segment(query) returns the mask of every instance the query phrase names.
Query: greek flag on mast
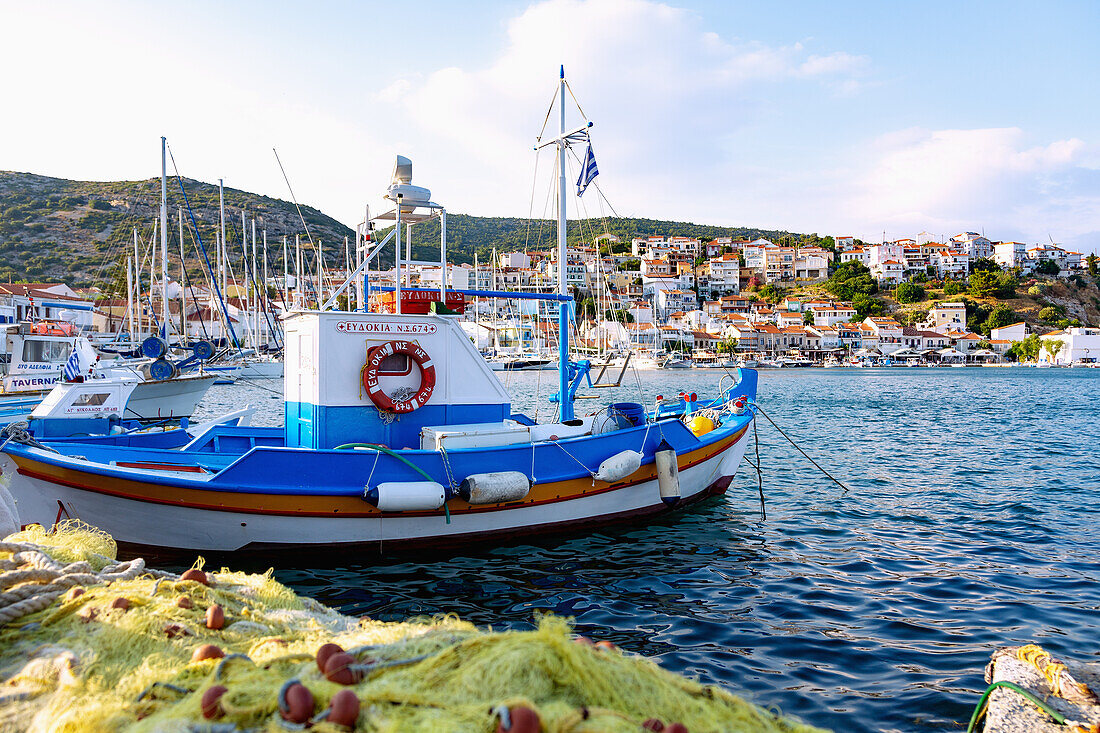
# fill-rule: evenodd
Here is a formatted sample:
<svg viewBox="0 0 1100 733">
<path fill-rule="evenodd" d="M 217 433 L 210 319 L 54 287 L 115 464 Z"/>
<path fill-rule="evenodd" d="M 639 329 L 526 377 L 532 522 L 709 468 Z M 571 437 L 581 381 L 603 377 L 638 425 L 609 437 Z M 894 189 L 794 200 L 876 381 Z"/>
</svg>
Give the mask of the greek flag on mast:
<svg viewBox="0 0 1100 733">
<path fill-rule="evenodd" d="M 589 141 L 586 155 L 584 159 L 579 177 L 577 181 L 577 195 L 582 196 L 588 186 L 599 174 L 591 144 Z"/>
<path fill-rule="evenodd" d="M 71 353 L 63 368 L 63 378 L 67 381 L 73 381 L 80 375 L 82 371 L 80 353 L 75 344 Z"/>
</svg>

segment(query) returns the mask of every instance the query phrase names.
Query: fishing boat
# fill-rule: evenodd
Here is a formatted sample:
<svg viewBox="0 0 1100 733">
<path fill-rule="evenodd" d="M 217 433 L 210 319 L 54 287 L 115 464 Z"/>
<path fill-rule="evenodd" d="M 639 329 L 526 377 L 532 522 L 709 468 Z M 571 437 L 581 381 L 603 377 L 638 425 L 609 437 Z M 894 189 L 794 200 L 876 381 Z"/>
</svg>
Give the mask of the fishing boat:
<svg viewBox="0 0 1100 733">
<path fill-rule="evenodd" d="M 213 378 L 201 374 L 180 375 L 174 370 L 150 369 L 151 359 L 102 361 L 89 340 L 68 323 L 39 321 L 35 323 L 7 324 L 3 342 L 6 362 L 0 364 L 0 423 L 25 420 L 61 379 L 67 363 L 76 358 L 75 371 L 87 377 L 121 376 L 136 380 L 136 385 L 126 407 L 127 417 L 147 421 L 189 418 L 213 382 Z M 203 363 L 197 359 L 193 363 L 197 365 Z"/>
<path fill-rule="evenodd" d="M 369 262 L 393 238 L 395 313 L 293 309 L 285 317 L 284 427 L 218 426 L 180 448 L 7 441 L 0 457 L 23 521 L 50 524 L 60 512 L 108 531 L 124 546 L 165 551 L 338 551 L 375 552 L 414 547 L 476 547 L 480 543 L 585 529 L 667 513 L 727 490 L 751 439 L 757 372 L 745 369 L 720 377 L 710 398 L 685 393 L 653 404 L 618 403 L 577 416 L 573 404 L 591 364 L 569 360 L 569 329 L 575 306 L 563 276 L 554 294 L 453 290 L 467 297 L 544 299 L 558 306 L 557 416 L 541 423 L 513 411 L 510 395 L 460 326 L 459 315 L 402 312 L 403 292 L 434 293 L 445 303 L 450 295 L 445 274 L 438 290 L 416 290 L 402 282 L 402 223 L 440 220 L 440 261 L 446 262 L 446 212 L 424 188 L 411 185 L 411 163 L 399 161 L 387 197 L 394 204 L 390 237 L 357 249 L 363 259 L 331 300 L 350 287 L 357 290 L 355 301 L 368 309 Z M 565 125 L 565 72 L 560 78 L 561 133 L 538 144 L 557 147 L 559 180 L 558 258 L 566 260 L 565 156 L 569 145 L 587 142 L 589 123 L 570 132 Z"/>
</svg>

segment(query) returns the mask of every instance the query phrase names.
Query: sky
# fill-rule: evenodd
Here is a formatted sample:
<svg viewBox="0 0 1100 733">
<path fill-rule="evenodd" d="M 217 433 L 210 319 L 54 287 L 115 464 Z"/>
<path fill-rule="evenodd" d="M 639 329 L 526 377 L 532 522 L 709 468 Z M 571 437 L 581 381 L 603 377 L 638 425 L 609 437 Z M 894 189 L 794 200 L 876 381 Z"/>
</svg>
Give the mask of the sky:
<svg viewBox="0 0 1100 733">
<path fill-rule="evenodd" d="M 630 216 L 855 236 L 868 241 L 978 231 L 995 240 L 1054 241 L 1086 253 L 1100 245 L 1100 2 L 810 2 L 547 0 L 539 2 L 225 2 L 151 3 L 0 0 L 0 168 L 82 180 L 142 179 L 159 175 L 159 136 L 167 136 L 182 175 L 286 199 L 290 196 L 271 149 L 276 147 L 299 199 L 352 226 L 381 204 L 396 153 L 413 158 L 414 183 L 428 187 L 449 212 L 520 217 L 548 215 L 552 155 L 532 152 L 563 66 L 583 113 L 569 101 L 570 127 L 588 118 L 606 204 L 591 192 L 569 214 Z"/>
</svg>

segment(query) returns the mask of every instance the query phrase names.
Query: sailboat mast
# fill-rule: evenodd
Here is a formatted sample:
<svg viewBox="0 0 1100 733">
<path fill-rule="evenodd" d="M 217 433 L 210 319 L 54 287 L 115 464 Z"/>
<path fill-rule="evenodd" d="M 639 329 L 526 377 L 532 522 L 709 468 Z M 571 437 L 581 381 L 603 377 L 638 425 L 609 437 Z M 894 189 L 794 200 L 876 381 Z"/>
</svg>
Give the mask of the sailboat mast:
<svg viewBox="0 0 1100 733">
<path fill-rule="evenodd" d="M 568 395 L 569 378 L 568 357 L 568 329 L 571 304 L 563 297 L 569 294 L 566 273 L 566 197 L 565 159 L 567 142 L 565 138 L 566 128 L 566 85 L 563 65 L 560 72 L 559 94 L 560 134 L 558 145 L 559 199 L 558 210 L 558 295 L 563 296 L 559 303 L 559 382 L 560 418 L 563 422 L 574 418 L 573 404 Z"/>
<path fill-rule="evenodd" d="M 265 323 L 268 323 L 268 314 L 270 310 L 268 302 L 268 293 L 267 289 L 268 275 L 268 255 L 266 229 L 264 229 L 262 233 L 263 278 L 262 283 L 262 301 L 265 313 Z M 265 343 L 269 343 L 273 340 L 274 333 L 269 333 L 266 339 Z"/>
<path fill-rule="evenodd" d="M 139 246 L 139 237 L 137 228 L 135 226 L 133 230 L 134 240 L 133 271 L 134 271 L 134 295 L 130 307 L 131 333 L 131 346 L 133 345 L 136 335 L 134 331 L 136 316 L 136 307 L 138 302 L 140 302 L 140 282 L 141 278 L 140 269 Z M 140 332 L 141 325 L 137 325 L 137 331 Z"/>
<path fill-rule="evenodd" d="M 225 292 L 225 238 L 226 240 L 225 225 L 224 190 L 224 184 L 223 179 L 219 179 L 219 204 L 220 226 L 220 237 L 218 249 L 218 279 L 220 282 L 222 294 Z"/>
<path fill-rule="evenodd" d="M 133 281 L 132 258 L 127 256 L 126 268 L 127 280 L 127 318 L 129 322 L 129 334 L 130 348 L 132 348 L 135 340 L 134 307 L 133 298 L 134 286 Z"/>
<path fill-rule="evenodd" d="M 161 141 L 162 174 L 161 179 L 161 250 L 162 260 L 161 264 L 162 284 L 162 312 L 163 338 L 168 339 L 168 307 L 167 284 L 167 229 L 168 225 L 167 217 L 166 172 L 166 138 L 162 136 Z"/>
<path fill-rule="evenodd" d="M 284 234 L 282 242 L 282 254 L 284 275 L 283 286 L 283 305 L 284 311 L 289 310 L 289 272 L 288 253 L 287 238 Z"/>
<path fill-rule="evenodd" d="M 182 207 L 178 207 L 178 211 L 180 252 L 180 266 L 181 270 L 180 291 L 180 334 L 181 344 L 186 341 L 187 337 L 186 320 L 186 291 L 184 284 L 186 277 L 185 267 L 184 232 L 184 224 Z"/>
</svg>

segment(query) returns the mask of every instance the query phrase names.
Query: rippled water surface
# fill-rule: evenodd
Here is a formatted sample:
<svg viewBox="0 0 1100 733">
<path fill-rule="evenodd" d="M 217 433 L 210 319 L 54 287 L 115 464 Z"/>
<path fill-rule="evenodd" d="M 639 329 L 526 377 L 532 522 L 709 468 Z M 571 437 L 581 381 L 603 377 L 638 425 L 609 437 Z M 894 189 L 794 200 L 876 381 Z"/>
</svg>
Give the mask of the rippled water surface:
<svg viewBox="0 0 1100 733">
<path fill-rule="evenodd" d="M 755 472 L 744 463 L 726 495 L 651 524 L 502 548 L 475 546 L 460 554 L 345 565 L 337 569 L 280 569 L 278 579 L 345 612 L 390 620 L 448 611 L 493 628 L 527 628 L 540 610 L 573 616 L 581 633 L 598 637 L 817 725 L 843 730 L 958 730 L 984 688 L 981 671 L 995 647 L 1034 640 L 1056 654 L 1096 660 L 1100 633 L 1100 524 L 1096 513 L 1100 488 L 1099 370 L 967 369 L 892 369 L 875 370 L 775 370 L 761 372 L 759 402 L 783 428 L 850 489 L 847 493 L 816 470 L 762 418 L 758 428 L 768 519 L 761 520 Z M 605 400 L 714 388 L 720 373 L 698 370 L 643 373 Z M 205 404 L 211 412 L 251 401 L 262 409 L 257 422 L 281 424 L 281 398 L 262 389 L 281 386 L 277 382 L 214 388 Z M 544 407 L 555 373 L 505 375 L 518 408 Z M 578 412 L 596 409 L 594 400 L 578 402 Z"/>
</svg>

